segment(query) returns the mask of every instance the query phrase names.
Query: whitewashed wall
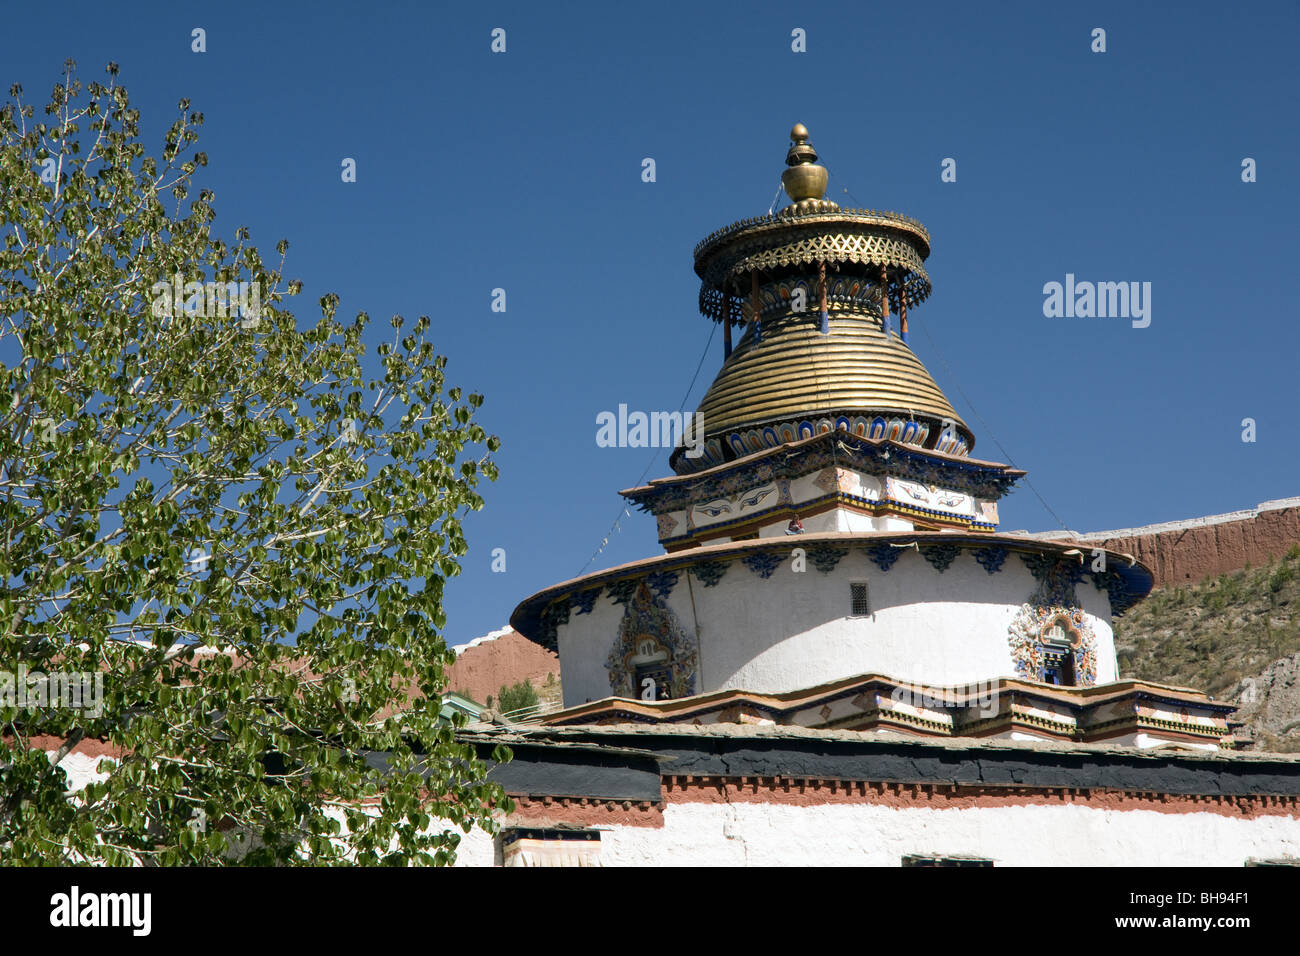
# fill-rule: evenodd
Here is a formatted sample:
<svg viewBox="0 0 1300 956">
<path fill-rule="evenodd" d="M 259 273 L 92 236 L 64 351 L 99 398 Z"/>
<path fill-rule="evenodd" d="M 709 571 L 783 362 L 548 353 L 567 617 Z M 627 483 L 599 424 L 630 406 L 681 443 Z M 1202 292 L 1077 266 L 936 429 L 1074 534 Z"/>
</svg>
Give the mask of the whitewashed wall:
<svg viewBox="0 0 1300 956">
<path fill-rule="evenodd" d="M 1008 625 L 1036 588 L 1036 582 L 1019 557 L 1009 554 L 1001 571 L 990 576 L 965 549 L 942 574 L 913 549 L 906 549 L 888 572 L 883 572 L 855 547 L 830 574 L 819 573 L 809 561 L 806 572 L 795 573 L 789 557 L 765 580 L 734 559 L 720 582 L 709 589 L 683 571 L 667 602 L 688 634 L 694 629 L 700 644 L 700 670 L 696 693 L 736 687 L 757 692 L 791 691 L 869 672 L 932 685 L 962 684 L 1016 675 L 1008 639 Z M 557 630 L 566 707 L 611 696 L 606 661 L 616 639 L 624 609 L 602 594 L 590 615 L 574 615 Z M 1079 601 L 1090 617 L 1098 645 L 1098 684 L 1118 679 L 1108 598 L 1086 578 L 1075 588 Z M 850 582 L 866 581 L 874 614 L 865 618 L 850 617 Z"/>
<path fill-rule="evenodd" d="M 968 855 L 993 859 L 996 866 L 1242 866 L 1247 859 L 1300 856 L 1300 819 L 1277 816 L 1246 819 L 1205 812 L 1178 814 L 1141 810 L 1107 810 L 1075 805 L 1057 805 L 936 809 L 863 804 L 802 807 L 742 802 L 727 804 L 686 803 L 666 806 L 663 828 L 619 826 L 601 827 L 601 859 L 604 866 L 899 866 L 905 854 Z M 477 830 L 464 839 L 458 865 L 492 865 L 492 839 Z"/>
<path fill-rule="evenodd" d="M 108 778 L 108 774 L 99 772 L 97 768 L 104 758 L 92 756 L 75 752 L 68 754 L 59 762 L 59 766 L 65 771 L 70 791 L 77 791 L 82 789 L 93 782 L 102 782 Z M 47 751 L 47 755 L 52 761 L 57 755 L 57 751 Z"/>
</svg>

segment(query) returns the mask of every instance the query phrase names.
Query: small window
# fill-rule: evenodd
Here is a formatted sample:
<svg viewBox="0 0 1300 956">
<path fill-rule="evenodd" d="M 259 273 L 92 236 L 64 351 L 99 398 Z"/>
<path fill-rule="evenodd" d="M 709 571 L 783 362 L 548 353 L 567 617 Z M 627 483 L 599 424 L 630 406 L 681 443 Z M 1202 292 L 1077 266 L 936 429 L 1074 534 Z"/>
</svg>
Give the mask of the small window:
<svg viewBox="0 0 1300 956">
<path fill-rule="evenodd" d="M 863 582 L 855 582 L 850 584 L 851 598 L 851 616 L 868 616 L 872 613 L 869 602 L 867 584 Z"/>
<path fill-rule="evenodd" d="M 646 701 L 667 700 L 671 695 L 671 667 L 666 663 L 637 664 L 634 674 L 634 689 L 639 699 Z"/>
<path fill-rule="evenodd" d="M 1065 615 L 1058 615 L 1056 619 L 1048 623 L 1039 634 L 1042 643 L 1041 660 L 1041 680 L 1046 683 L 1058 686 L 1075 686 L 1076 682 L 1074 648 L 1080 644 L 1081 636 Z"/>
<path fill-rule="evenodd" d="M 647 701 L 666 699 L 670 696 L 671 680 L 671 669 L 668 652 L 654 636 L 648 634 L 639 636 L 635 644 L 636 652 L 629 660 L 633 667 L 634 685 L 634 696 Z"/>
<path fill-rule="evenodd" d="M 1067 648 L 1054 647 L 1050 645 L 1043 650 L 1042 682 L 1059 686 L 1074 686 L 1075 682 L 1073 652 Z"/>
</svg>

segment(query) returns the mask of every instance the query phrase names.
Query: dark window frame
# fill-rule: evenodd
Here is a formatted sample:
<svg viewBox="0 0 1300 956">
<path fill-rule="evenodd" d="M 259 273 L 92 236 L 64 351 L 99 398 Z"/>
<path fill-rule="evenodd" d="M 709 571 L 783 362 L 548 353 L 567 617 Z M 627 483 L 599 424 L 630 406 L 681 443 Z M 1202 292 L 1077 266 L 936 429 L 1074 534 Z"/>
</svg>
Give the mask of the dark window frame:
<svg viewBox="0 0 1300 956">
<path fill-rule="evenodd" d="M 871 606 L 869 585 L 867 581 L 850 581 L 850 617 L 870 617 L 873 613 Z M 859 601 L 858 589 L 862 589 Z"/>
</svg>

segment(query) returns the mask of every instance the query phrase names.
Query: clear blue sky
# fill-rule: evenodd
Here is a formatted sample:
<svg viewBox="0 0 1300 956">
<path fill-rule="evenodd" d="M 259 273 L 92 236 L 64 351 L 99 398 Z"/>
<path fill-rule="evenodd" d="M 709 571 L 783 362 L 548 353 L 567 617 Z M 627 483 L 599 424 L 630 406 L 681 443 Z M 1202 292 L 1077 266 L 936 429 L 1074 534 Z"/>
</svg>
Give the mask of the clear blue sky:
<svg viewBox="0 0 1300 956">
<path fill-rule="evenodd" d="M 1300 400 L 1294 280 L 1300 168 L 1296 3 L 771 3 L 535 4 L 318 3 L 119 4 L 71 2 L 57 8 L 7 3 L 0 78 L 43 104 L 69 55 L 87 81 L 117 60 L 154 152 L 181 96 L 204 113 L 202 184 L 216 191 L 219 232 L 247 224 L 266 253 L 281 235 L 291 240 L 288 274 L 305 280 L 303 304 L 337 291 L 343 316 L 365 309 L 374 317 L 372 350 L 392 313 L 431 315 L 451 382 L 486 393 L 481 422 L 502 438 L 500 481 L 485 488 L 487 508 L 466 523 L 472 551 L 448 592 L 448 643 L 461 643 L 503 624 L 519 599 L 581 570 L 624 507 L 616 491 L 637 482 L 656 450 L 597 448 L 595 416 L 606 409 L 676 410 L 712 329 L 697 312 L 691 247 L 718 226 L 767 211 L 778 183 L 791 124 L 803 121 L 831 174 L 830 199 L 911 214 L 931 229 L 933 297 L 912 314 L 913 347 L 976 434 L 976 457 L 1014 461 L 1071 529 L 1102 530 L 1225 511 L 1300 493 Z M 1152 282 L 1151 327 L 1135 330 L 1126 319 L 1044 318 L 1042 286 L 1069 273 L 1086 280 Z M 652 518 L 632 511 L 592 569 L 658 553 Z M 1046 530 L 1058 525 L 1024 484 L 1002 503 L 1003 529 Z M 719 334 L 687 403 L 692 410 L 722 361 Z M 1242 158 L 1258 161 L 1258 183 L 1241 182 Z M 957 183 L 939 181 L 943 158 L 957 159 Z M 341 182 L 342 158 L 357 159 L 358 182 Z M 507 289 L 507 313 L 489 310 L 494 287 Z M 507 573 L 490 572 L 494 547 L 507 549 Z M 207 53 L 191 53 L 192 28 L 206 29 Z M 657 183 L 641 182 L 642 158 L 656 159 Z M 492 54 L 490 32 L 506 29 L 507 53 Z M 1094 27 L 1106 29 L 1106 53 L 1089 51 Z M 791 52 L 792 29 L 807 31 L 807 53 Z M 1242 443 L 1244 417 L 1257 420 L 1258 441 Z M 661 452 L 649 476 L 669 473 Z"/>
</svg>

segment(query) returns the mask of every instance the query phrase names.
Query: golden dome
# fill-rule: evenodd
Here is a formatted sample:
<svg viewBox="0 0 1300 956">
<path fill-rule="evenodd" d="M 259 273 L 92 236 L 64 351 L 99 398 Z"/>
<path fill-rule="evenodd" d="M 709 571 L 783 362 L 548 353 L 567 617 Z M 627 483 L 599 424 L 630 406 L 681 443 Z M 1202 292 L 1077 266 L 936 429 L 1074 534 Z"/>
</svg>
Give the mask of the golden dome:
<svg viewBox="0 0 1300 956">
<path fill-rule="evenodd" d="M 885 335 L 876 316 L 836 312 L 826 335 L 819 331 L 815 312 L 764 320 L 760 342 L 751 332 L 745 335 L 717 375 L 698 408 L 706 435 L 712 437 L 771 422 L 798 420 L 845 414 L 926 421 L 933 437 L 945 419 L 951 420 L 972 447 L 971 433 L 916 355 L 894 335 Z"/>
</svg>

